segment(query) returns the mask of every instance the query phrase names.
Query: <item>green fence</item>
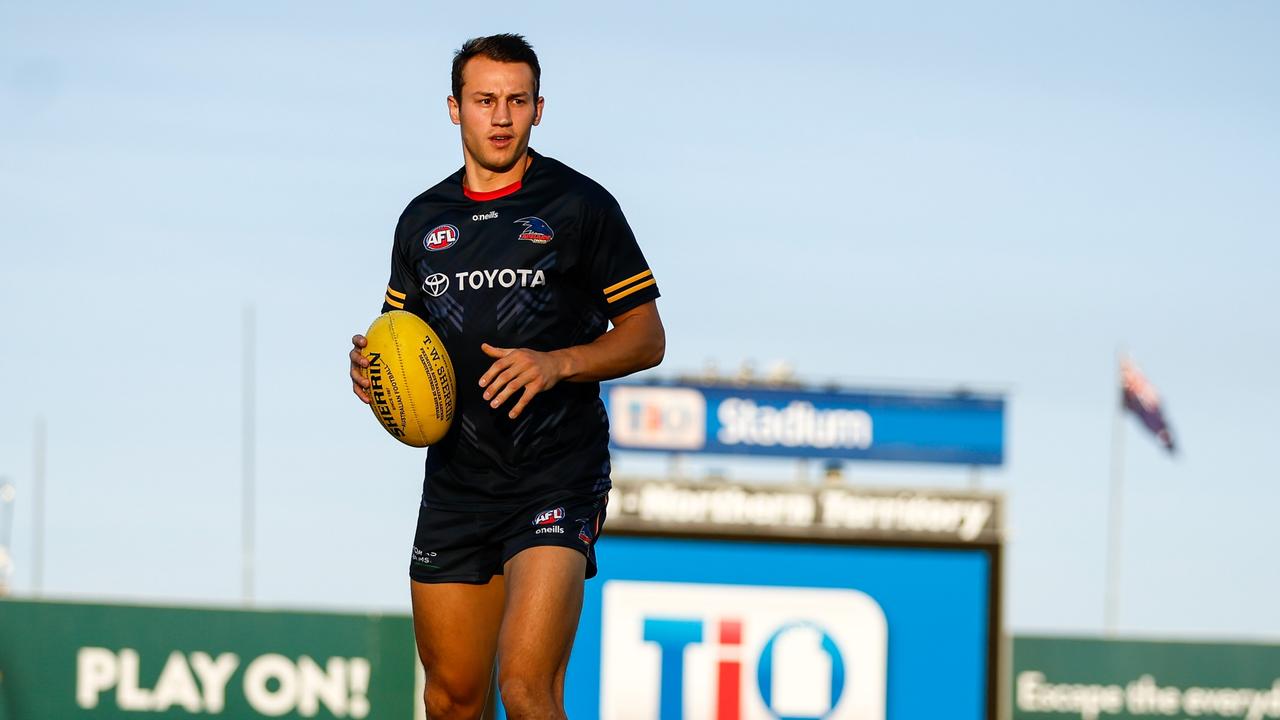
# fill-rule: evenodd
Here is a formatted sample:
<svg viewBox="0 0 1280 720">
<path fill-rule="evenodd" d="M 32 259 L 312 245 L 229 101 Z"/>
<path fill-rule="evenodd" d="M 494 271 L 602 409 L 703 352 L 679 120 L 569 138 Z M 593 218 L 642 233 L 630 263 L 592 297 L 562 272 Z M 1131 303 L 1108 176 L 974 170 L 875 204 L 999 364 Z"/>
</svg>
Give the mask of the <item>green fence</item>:
<svg viewBox="0 0 1280 720">
<path fill-rule="evenodd" d="M 1132 718 L 1186 720 L 1206 718 L 1244 718 L 1248 720 L 1280 719 L 1280 645 L 1171 642 L 1034 637 L 1019 637 L 1014 639 L 1013 716 L 1014 720 L 1094 720 L 1098 718 Z"/>
<path fill-rule="evenodd" d="M 411 620 L 406 616 L 216 610 L 0 600 L 0 720 L 55 720 L 211 716 L 230 718 L 336 718 L 410 720 L 418 712 Z M 1013 720 L 1128 718 L 1195 720 L 1209 718 L 1280 719 L 1280 645 L 1167 642 L 1018 636 L 1014 641 L 1012 691 Z"/>
<path fill-rule="evenodd" d="M 0 600 L 0 720 L 73 720 L 77 718 L 146 718 L 206 715 L 234 718 L 336 718 L 409 720 L 415 715 L 415 658 L 411 621 L 407 616 L 213 610 Z"/>
</svg>

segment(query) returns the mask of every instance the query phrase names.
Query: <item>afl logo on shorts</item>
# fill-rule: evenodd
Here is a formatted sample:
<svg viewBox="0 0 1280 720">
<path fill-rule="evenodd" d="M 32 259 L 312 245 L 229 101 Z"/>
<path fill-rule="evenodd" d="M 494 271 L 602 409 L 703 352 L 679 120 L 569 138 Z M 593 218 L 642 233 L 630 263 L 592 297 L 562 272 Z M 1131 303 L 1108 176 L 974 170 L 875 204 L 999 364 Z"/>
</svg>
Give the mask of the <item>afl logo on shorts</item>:
<svg viewBox="0 0 1280 720">
<path fill-rule="evenodd" d="M 530 216 L 514 221 L 515 224 L 522 224 L 524 228 L 517 238 L 539 244 L 546 244 L 550 242 L 554 236 L 554 232 L 547 222 L 537 217 Z"/>
<path fill-rule="evenodd" d="M 558 507 L 553 509 L 542 512 L 535 516 L 533 525 L 540 526 L 551 525 L 565 518 L 566 514 L 564 507 Z"/>
<path fill-rule="evenodd" d="M 437 227 L 428 232 L 423 239 L 423 243 L 426 250 L 434 252 L 445 250 L 453 246 L 458 241 L 460 234 L 459 229 L 455 226 L 448 224 L 444 224 Z"/>
</svg>

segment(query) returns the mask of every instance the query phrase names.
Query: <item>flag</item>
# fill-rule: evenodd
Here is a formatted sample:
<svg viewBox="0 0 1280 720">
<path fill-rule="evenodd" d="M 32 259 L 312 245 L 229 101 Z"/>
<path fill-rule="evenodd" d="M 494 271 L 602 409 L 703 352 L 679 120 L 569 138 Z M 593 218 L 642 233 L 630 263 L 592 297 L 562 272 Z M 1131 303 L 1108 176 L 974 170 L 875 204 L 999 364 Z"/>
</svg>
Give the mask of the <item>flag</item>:
<svg viewBox="0 0 1280 720">
<path fill-rule="evenodd" d="M 1165 419 L 1159 394 L 1155 388 L 1145 377 L 1136 365 L 1128 357 L 1121 357 L 1122 391 L 1123 405 L 1137 416 L 1143 423 L 1161 442 L 1170 453 L 1174 453 L 1175 447 L 1168 423 Z"/>
</svg>

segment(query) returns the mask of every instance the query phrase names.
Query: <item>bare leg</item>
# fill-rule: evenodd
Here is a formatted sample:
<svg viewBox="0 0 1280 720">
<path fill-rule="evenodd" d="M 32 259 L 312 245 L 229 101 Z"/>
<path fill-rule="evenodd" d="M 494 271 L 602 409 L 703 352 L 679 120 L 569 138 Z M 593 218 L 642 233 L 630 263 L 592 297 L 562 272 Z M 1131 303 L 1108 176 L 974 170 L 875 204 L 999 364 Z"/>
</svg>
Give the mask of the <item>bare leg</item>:
<svg viewBox="0 0 1280 720">
<path fill-rule="evenodd" d="M 503 703 L 510 720 L 564 720 L 564 678 L 582 605 L 586 558 L 571 548 L 544 546 L 531 548 L 516 555 L 506 564 L 507 599 L 499 642 L 499 684 Z"/>
<path fill-rule="evenodd" d="M 431 720 L 480 720 L 489 692 L 504 601 L 504 584 L 502 576 L 495 576 L 487 585 L 474 585 L 455 583 L 432 584 L 411 582 L 411 590 L 414 628 L 418 651 L 425 670 L 426 682 L 425 700 L 427 717 Z"/>
</svg>

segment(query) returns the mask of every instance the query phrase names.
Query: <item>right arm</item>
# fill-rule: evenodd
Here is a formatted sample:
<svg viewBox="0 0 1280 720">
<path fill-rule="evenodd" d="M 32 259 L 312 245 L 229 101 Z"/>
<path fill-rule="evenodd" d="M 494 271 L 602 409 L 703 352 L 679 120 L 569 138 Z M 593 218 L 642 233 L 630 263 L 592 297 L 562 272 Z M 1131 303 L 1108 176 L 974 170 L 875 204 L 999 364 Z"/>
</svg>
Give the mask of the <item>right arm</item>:
<svg viewBox="0 0 1280 720">
<path fill-rule="evenodd" d="M 401 243 L 400 225 L 398 223 L 393 242 L 390 277 L 381 310 L 383 314 L 391 310 L 401 310 L 416 298 L 417 282 Z M 369 362 L 362 351 L 367 345 L 367 339 L 362 334 L 357 334 L 352 337 L 352 348 L 349 354 L 352 389 L 357 398 L 367 405 L 371 402 L 368 392 L 371 384 L 363 372 L 369 367 Z"/>
</svg>

